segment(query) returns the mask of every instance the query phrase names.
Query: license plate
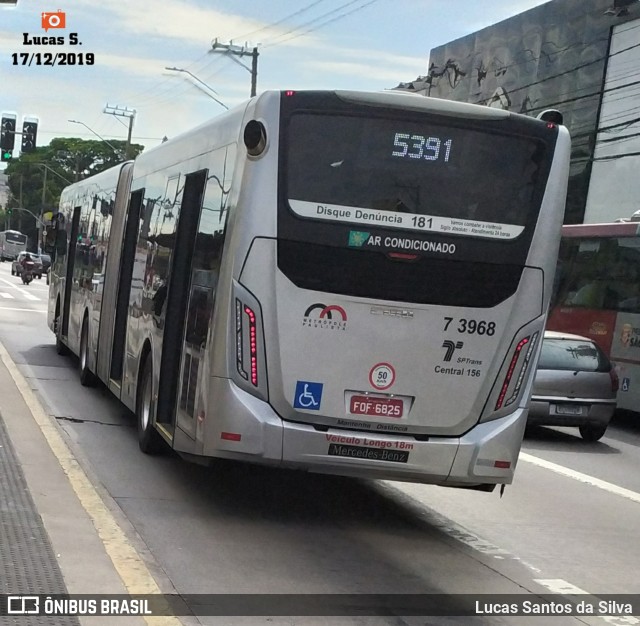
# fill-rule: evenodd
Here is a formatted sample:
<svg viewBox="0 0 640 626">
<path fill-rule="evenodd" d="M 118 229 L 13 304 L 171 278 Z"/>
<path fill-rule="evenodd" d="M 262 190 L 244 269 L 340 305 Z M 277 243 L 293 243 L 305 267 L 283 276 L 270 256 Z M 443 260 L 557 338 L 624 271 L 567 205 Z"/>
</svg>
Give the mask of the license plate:
<svg viewBox="0 0 640 626">
<path fill-rule="evenodd" d="M 403 400 L 398 398 L 384 398 L 365 396 L 352 396 L 350 400 L 350 414 L 382 417 L 399 418 L 403 416 Z"/>
<path fill-rule="evenodd" d="M 556 405 L 556 413 L 562 415 L 581 415 L 583 412 L 583 407 L 578 405 Z"/>
</svg>

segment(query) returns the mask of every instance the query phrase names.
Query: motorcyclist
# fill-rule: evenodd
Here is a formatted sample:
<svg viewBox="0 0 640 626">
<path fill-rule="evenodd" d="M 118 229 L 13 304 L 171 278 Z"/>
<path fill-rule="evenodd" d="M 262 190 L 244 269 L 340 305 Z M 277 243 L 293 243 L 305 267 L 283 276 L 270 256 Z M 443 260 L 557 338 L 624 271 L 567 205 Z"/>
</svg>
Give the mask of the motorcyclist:
<svg viewBox="0 0 640 626">
<path fill-rule="evenodd" d="M 25 272 L 30 270 L 34 268 L 34 263 L 32 258 L 28 252 L 27 252 L 24 257 L 21 261 L 20 263 L 22 267 L 22 274 L 23 276 Z"/>
</svg>

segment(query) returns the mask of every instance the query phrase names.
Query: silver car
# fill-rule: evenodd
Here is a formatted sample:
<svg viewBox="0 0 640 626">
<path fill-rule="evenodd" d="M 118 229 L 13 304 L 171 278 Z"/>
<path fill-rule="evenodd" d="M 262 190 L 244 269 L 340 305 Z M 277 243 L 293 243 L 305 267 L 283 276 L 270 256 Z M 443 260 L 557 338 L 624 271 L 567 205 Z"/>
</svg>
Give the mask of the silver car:
<svg viewBox="0 0 640 626">
<path fill-rule="evenodd" d="M 603 436 L 616 408 L 616 393 L 618 389 L 618 377 L 610 361 L 601 349 L 590 339 L 576 335 L 546 331 L 544 338 L 529 409 L 528 424 L 578 427 L 583 438 L 588 441 L 597 441 Z"/>
</svg>

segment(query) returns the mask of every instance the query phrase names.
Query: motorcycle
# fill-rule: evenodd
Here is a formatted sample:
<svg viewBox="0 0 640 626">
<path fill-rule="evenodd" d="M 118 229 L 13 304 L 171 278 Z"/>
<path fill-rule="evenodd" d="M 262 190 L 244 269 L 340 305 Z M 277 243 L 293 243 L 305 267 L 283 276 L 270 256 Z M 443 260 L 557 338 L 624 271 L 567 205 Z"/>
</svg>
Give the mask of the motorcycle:
<svg viewBox="0 0 640 626">
<path fill-rule="evenodd" d="M 28 285 L 33 279 L 33 271 L 36 264 L 28 260 L 23 266 L 21 276 L 23 284 Z"/>
</svg>

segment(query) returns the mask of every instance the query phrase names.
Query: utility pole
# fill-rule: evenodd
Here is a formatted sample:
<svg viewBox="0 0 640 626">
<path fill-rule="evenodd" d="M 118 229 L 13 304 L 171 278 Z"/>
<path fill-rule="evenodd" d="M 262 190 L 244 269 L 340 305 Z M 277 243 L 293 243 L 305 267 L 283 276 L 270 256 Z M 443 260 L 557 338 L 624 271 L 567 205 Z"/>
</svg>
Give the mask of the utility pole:
<svg viewBox="0 0 640 626">
<path fill-rule="evenodd" d="M 111 106 L 107 104 L 103 111 L 104 113 L 122 117 L 126 117 L 129 118 L 128 136 L 125 151 L 125 155 L 127 159 L 131 159 L 131 145 L 133 124 L 136 114 L 136 110 L 127 107 Z"/>
<path fill-rule="evenodd" d="M 217 37 L 212 43 L 212 48 L 209 53 L 222 53 L 230 56 L 229 58 L 251 73 L 251 97 L 256 96 L 257 83 L 258 59 L 259 53 L 256 45 L 251 50 L 246 42 L 244 46 L 234 45 L 232 41 L 227 44 L 219 43 Z M 234 57 L 250 56 L 252 57 L 251 69 Z"/>
<path fill-rule="evenodd" d="M 40 218 L 38 222 L 37 231 L 37 235 L 38 239 L 37 244 L 37 251 L 39 255 L 41 253 L 42 233 L 42 221 L 45 209 L 46 195 L 47 171 L 47 167 L 44 168 L 42 194 L 41 205 Z"/>
</svg>

